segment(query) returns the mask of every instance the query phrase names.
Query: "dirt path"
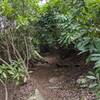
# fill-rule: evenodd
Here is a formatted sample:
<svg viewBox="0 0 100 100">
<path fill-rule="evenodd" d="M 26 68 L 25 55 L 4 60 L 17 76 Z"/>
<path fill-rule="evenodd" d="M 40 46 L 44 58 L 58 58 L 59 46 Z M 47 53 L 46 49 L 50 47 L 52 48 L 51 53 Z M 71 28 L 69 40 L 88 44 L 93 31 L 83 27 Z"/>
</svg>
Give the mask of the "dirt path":
<svg viewBox="0 0 100 100">
<path fill-rule="evenodd" d="M 90 65 L 86 65 L 83 56 L 79 57 L 76 56 L 70 57 L 66 59 L 59 62 L 59 57 L 54 56 L 50 55 L 47 59 L 50 63 L 54 63 L 51 65 L 46 64 L 40 65 L 37 67 L 33 67 L 33 72 L 32 76 L 31 76 L 34 83 L 35 88 L 37 88 L 43 96 L 44 98 L 44 100 L 95 100 L 93 93 L 86 87 L 82 87 L 81 89 L 80 85 L 77 82 L 77 81 L 81 76 L 85 76 L 90 69 L 91 71 L 91 63 Z M 59 63 L 60 66 L 54 64 L 56 63 L 54 62 Z"/>
<path fill-rule="evenodd" d="M 61 60 L 58 55 L 54 55 L 50 54 L 51 55 L 46 56 L 46 60 L 51 64 L 41 64 L 41 63 L 36 66 L 32 66 L 31 70 L 32 70 L 31 78 L 31 82 L 30 82 L 27 84 L 25 84 L 17 88 L 17 91 L 14 95 L 12 91 L 10 95 L 11 96 L 13 96 L 13 99 L 10 98 L 9 100 L 95 100 L 94 94 L 86 87 L 88 86 L 83 87 L 79 86 L 81 85 L 77 83 L 77 80 L 86 75 L 91 68 L 91 64 L 86 65 L 84 59 L 84 55 L 79 56 L 75 55 L 69 57 L 65 59 Z M 3 100 L 1 94 L 0 92 L 0 100 Z M 9 91 L 10 93 L 10 90 Z M 30 99 L 27 99 L 28 98 Z"/>
<path fill-rule="evenodd" d="M 40 69 L 39 67 L 38 69 L 35 74 L 35 71 L 33 75 L 32 74 L 33 82 L 35 79 L 35 87 L 38 89 L 45 99 L 46 100 L 94 100 L 94 98 L 92 98 L 92 93 L 86 88 L 84 88 L 84 89 L 77 86 L 76 81 L 79 77 L 79 76 L 83 75 L 84 72 L 85 74 L 85 70 L 78 68 L 74 68 L 74 69 L 71 67 L 67 68 L 63 67 L 65 68 L 59 68 L 59 69 L 53 66 L 50 66 L 42 68 L 42 65 Z M 87 99 L 82 99 L 82 98 L 86 98 Z"/>
</svg>

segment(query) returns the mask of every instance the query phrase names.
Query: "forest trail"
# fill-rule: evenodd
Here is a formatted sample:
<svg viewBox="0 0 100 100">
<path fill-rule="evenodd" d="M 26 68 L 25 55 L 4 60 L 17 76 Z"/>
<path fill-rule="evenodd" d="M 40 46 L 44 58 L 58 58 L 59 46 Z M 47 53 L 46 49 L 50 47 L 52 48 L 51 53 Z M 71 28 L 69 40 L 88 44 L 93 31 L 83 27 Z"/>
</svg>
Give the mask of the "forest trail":
<svg viewBox="0 0 100 100">
<path fill-rule="evenodd" d="M 92 64 L 86 64 L 85 62 L 85 58 L 86 54 L 78 55 L 74 54 L 67 57 L 68 58 L 62 59 L 60 58 L 59 54 L 54 54 L 56 55 L 49 53 L 51 54 L 46 54 L 45 58 L 49 63 L 50 64 L 44 63 L 45 64 L 39 63 L 35 66 L 32 66 L 31 69 L 32 73 L 31 74 L 31 82 L 30 82 L 19 87 L 18 87 L 17 91 L 13 96 L 15 97 L 12 99 L 10 98 L 9 100 L 95 100 L 95 96 L 94 95 L 87 87 L 87 83 L 81 84 L 76 82 L 78 82 L 82 77 L 84 81 L 85 80 L 85 76 L 88 72 L 88 71 L 92 69 Z M 27 97 L 28 94 L 28 99 L 26 99 Z M 1 98 L 0 100 L 2 100 Z"/>
</svg>

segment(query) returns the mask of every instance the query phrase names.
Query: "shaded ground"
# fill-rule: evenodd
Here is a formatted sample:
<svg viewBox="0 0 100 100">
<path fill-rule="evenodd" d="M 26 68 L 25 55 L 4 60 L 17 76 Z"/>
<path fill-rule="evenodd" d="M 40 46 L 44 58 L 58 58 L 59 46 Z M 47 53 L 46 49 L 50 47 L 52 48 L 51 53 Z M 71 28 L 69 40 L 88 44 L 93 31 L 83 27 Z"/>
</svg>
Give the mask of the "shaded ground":
<svg viewBox="0 0 100 100">
<path fill-rule="evenodd" d="M 32 72 L 31 77 L 31 82 L 30 82 L 27 84 L 25 84 L 17 88 L 17 92 L 15 92 L 15 93 L 11 90 L 9 88 L 9 92 L 11 92 L 10 96 L 14 96 L 13 97 L 8 100 L 95 100 L 94 94 L 86 87 L 80 87 L 80 86 L 77 82 L 77 80 L 81 77 L 79 76 L 84 76 L 86 75 L 88 71 L 92 69 L 92 64 L 85 65 L 85 60 L 86 54 L 81 55 L 79 56 L 75 54 L 70 55 L 70 52 L 67 56 L 67 58 L 63 59 L 62 60 L 58 52 L 57 54 L 54 53 L 50 54 L 46 54 L 45 60 L 46 59 L 49 63 L 50 64 L 42 64 L 40 63 L 35 66 L 32 66 L 31 68 Z M 1 99 L 3 97 L 1 96 L 2 90 L 0 94 L 0 99 L 0 100 L 4 100 L 5 99 Z M 39 97 L 37 98 L 36 99 L 36 94 Z M 29 99 L 25 99 L 28 98 L 31 97 L 33 97 Z M 14 93 L 14 95 L 12 94 Z"/>
</svg>

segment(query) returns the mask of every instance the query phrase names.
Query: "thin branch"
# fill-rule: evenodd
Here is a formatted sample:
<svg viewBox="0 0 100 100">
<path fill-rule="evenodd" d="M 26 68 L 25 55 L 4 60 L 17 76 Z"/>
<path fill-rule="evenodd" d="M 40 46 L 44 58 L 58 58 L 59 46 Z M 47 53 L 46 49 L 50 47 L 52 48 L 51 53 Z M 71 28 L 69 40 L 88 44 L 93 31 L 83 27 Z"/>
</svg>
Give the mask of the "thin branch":
<svg viewBox="0 0 100 100">
<path fill-rule="evenodd" d="M 0 61 L 1 61 L 8 66 L 10 65 L 6 62 L 6 61 L 1 58 L 0 57 Z"/>
<path fill-rule="evenodd" d="M 26 65 L 28 69 L 28 62 L 29 58 L 28 47 L 27 42 L 25 36 L 24 38 L 26 50 L 26 57 L 25 61 L 26 59 Z"/>
<path fill-rule="evenodd" d="M 8 90 L 6 85 L 0 78 L 0 82 L 1 82 L 5 89 L 5 100 L 8 100 Z"/>
</svg>

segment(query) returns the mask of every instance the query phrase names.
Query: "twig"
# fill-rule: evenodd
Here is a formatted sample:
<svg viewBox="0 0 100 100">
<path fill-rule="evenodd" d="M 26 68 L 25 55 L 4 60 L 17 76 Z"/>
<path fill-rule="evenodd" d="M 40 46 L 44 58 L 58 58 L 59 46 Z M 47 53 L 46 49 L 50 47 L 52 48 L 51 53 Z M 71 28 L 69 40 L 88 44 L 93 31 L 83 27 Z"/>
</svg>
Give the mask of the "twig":
<svg viewBox="0 0 100 100">
<path fill-rule="evenodd" d="M 0 79 L 0 81 L 4 87 L 5 89 L 5 100 L 8 100 L 8 92 L 6 84 Z"/>
<path fill-rule="evenodd" d="M 28 47 L 27 42 L 25 36 L 24 38 L 26 50 L 26 60 L 25 58 L 26 62 L 26 66 L 28 69 L 28 62 L 29 58 Z"/>
<path fill-rule="evenodd" d="M 9 66 L 9 65 L 6 61 L 1 58 L 0 59 L 0 60 L 5 64 Z"/>
</svg>

